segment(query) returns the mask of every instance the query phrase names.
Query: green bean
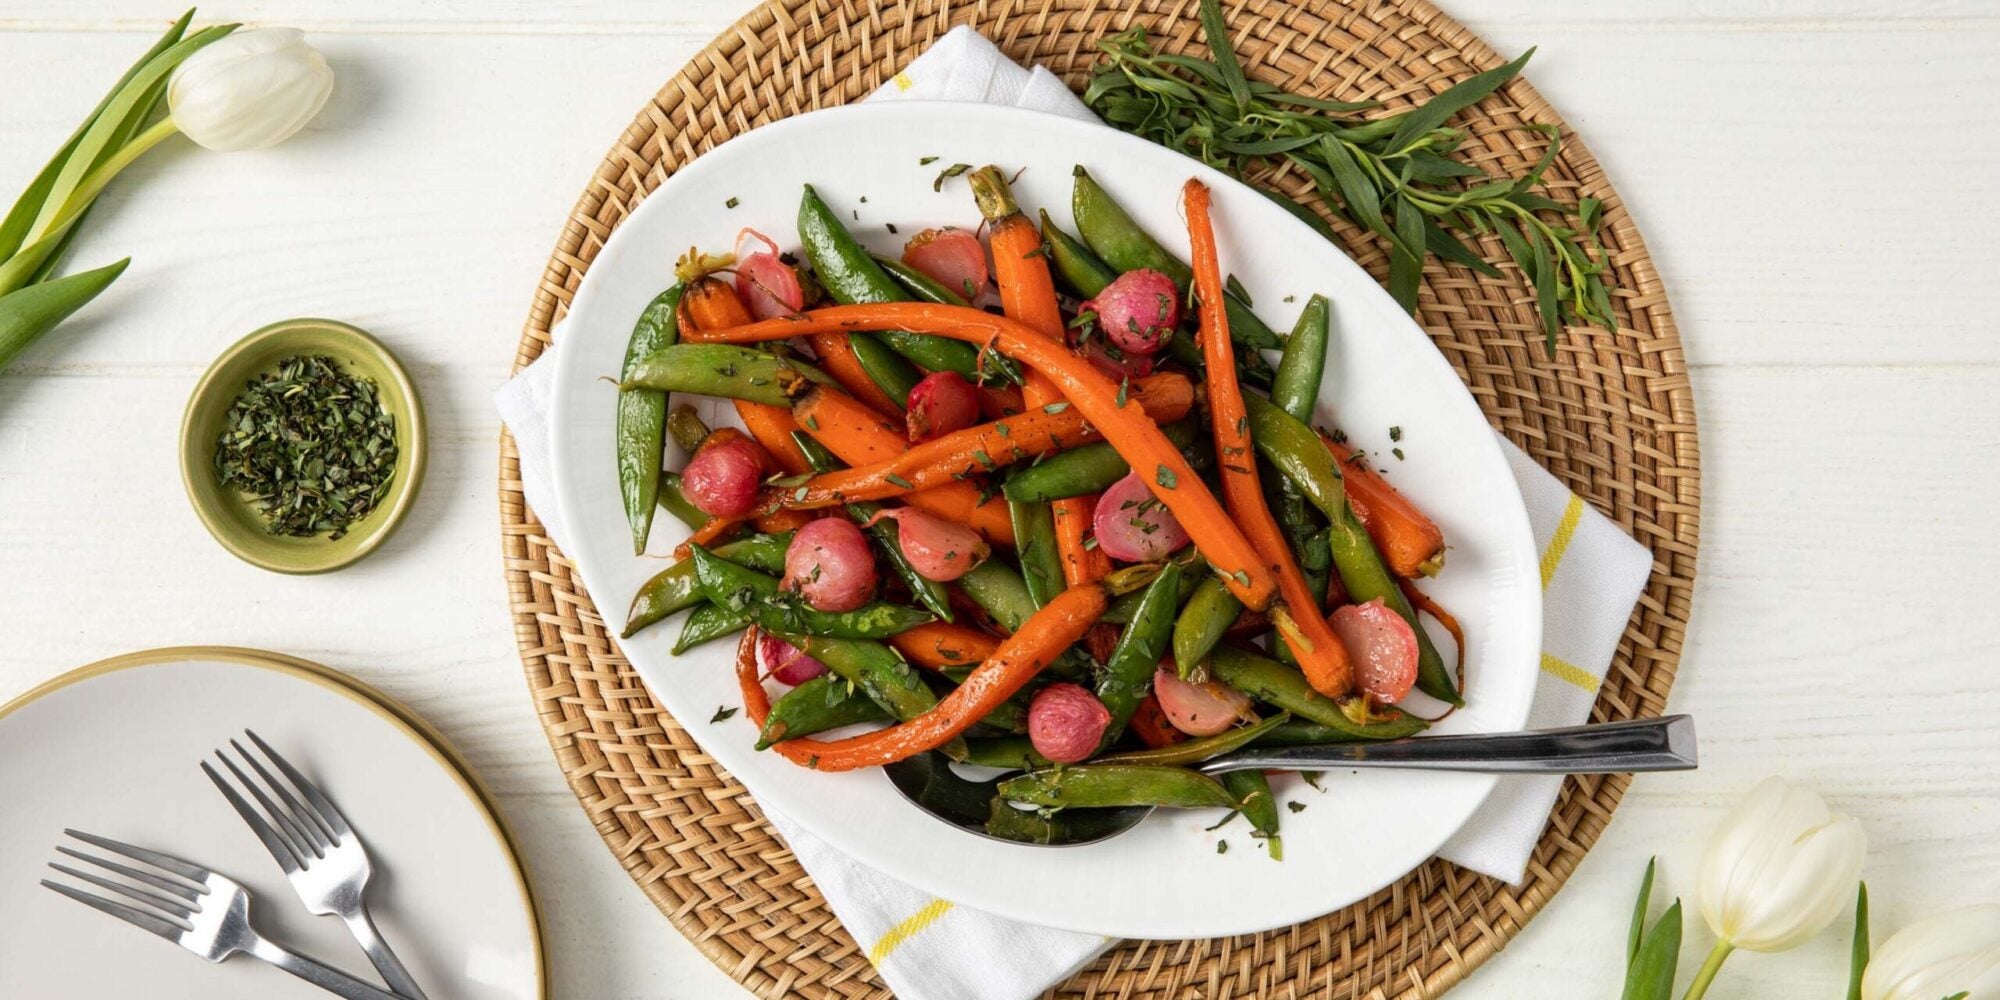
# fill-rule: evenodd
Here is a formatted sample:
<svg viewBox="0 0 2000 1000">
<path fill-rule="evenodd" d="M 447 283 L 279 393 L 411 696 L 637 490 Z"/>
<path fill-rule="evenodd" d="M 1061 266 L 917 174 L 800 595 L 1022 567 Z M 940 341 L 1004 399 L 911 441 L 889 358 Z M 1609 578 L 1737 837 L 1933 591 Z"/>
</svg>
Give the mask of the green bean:
<svg viewBox="0 0 2000 1000">
<path fill-rule="evenodd" d="M 985 829 L 989 836 L 1025 843 L 1046 844 L 1062 844 L 1094 840 L 1129 825 L 1130 817 L 1123 810 L 1068 809 L 1052 814 L 1045 814 L 1041 811 L 1017 809 L 996 796 L 992 801 Z"/>
<path fill-rule="evenodd" d="M 948 622 L 953 620 L 948 594 L 943 583 L 922 576 L 909 561 L 902 549 L 897 523 L 889 520 L 874 520 L 882 508 L 882 504 L 871 502 L 856 502 L 844 505 L 844 512 L 871 537 L 915 599 L 933 614 Z M 795 431 L 790 435 L 815 472 L 824 473 L 848 467 L 805 431 Z"/>
<path fill-rule="evenodd" d="M 1139 703 L 1150 689 L 1151 679 L 1166 648 L 1181 590 L 1182 567 L 1169 560 L 1142 593 L 1139 604 L 1108 660 L 1096 686 L 1096 695 L 1111 714 L 1099 747 L 1108 747 L 1120 737 Z"/>
<path fill-rule="evenodd" d="M 961 590 L 1009 633 L 1016 631 L 1037 608 L 1021 572 L 997 558 L 989 558 L 960 577 L 957 582 Z"/>
<path fill-rule="evenodd" d="M 1026 770 L 1049 767 L 1053 764 L 1033 749 L 1032 741 L 1022 735 L 996 738 L 967 740 L 964 756 L 958 762 L 1011 770 Z"/>
<path fill-rule="evenodd" d="M 712 431 L 690 405 L 684 404 L 673 408 L 667 417 L 666 426 L 669 437 L 684 451 L 694 454 Z"/>
<path fill-rule="evenodd" d="M 909 296 L 921 301 L 936 304 L 963 306 L 969 305 L 967 299 L 961 294 L 919 270 L 898 259 L 878 254 L 870 254 L 871 259 L 897 282 Z"/>
<path fill-rule="evenodd" d="M 1007 500 L 1015 538 L 1016 553 L 1029 594 L 1038 609 L 1064 590 L 1065 584 L 1060 554 L 1058 550 L 1052 509 L 1046 502 Z"/>
<path fill-rule="evenodd" d="M 1081 241 L 1055 226 L 1045 209 L 1040 212 L 1041 230 L 1055 277 L 1077 298 L 1086 299 L 1093 297 L 1115 280 L 1118 274 L 1093 253 Z"/>
<path fill-rule="evenodd" d="M 807 381 L 833 385 L 831 378 L 803 362 L 782 358 L 768 352 L 732 344 L 710 343 L 683 343 L 660 348 L 641 359 L 636 366 L 628 369 L 620 388 L 640 388 L 723 397 L 789 407 L 793 397 L 804 390 Z"/>
<path fill-rule="evenodd" d="M 1388 718 L 1360 724 L 1349 717 L 1340 703 L 1316 692 L 1298 670 L 1268 658 L 1230 647 L 1221 647 L 1210 656 L 1211 670 L 1223 683 L 1302 718 L 1339 731 L 1355 739 L 1390 739 L 1408 736 L 1427 728 L 1426 721 L 1393 708 L 1387 709 Z"/>
<path fill-rule="evenodd" d="M 644 552 L 654 516 L 663 458 L 663 435 L 668 405 L 666 392 L 637 388 L 619 390 L 617 406 L 616 431 L 619 483 L 636 555 Z M 641 358 L 678 340 L 676 313 L 683 286 L 676 284 L 656 296 L 641 313 L 629 338 L 621 376 L 629 379 Z"/>
<path fill-rule="evenodd" d="M 1189 265 L 1165 249 L 1134 220 L 1080 165 L 1073 169 L 1072 213 L 1084 243 L 1115 271 L 1122 272 L 1144 268 L 1158 271 L 1170 278 L 1185 296 L 1193 273 Z M 1281 348 L 1283 342 L 1237 295 L 1225 295 L 1225 309 L 1232 340 L 1253 350 Z"/>
<path fill-rule="evenodd" d="M 1228 772 L 1219 777 L 1225 787 L 1239 802 L 1239 809 L 1259 837 L 1264 840 L 1270 859 L 1277 861 L 1283 861 L 1282 843 L 1279 833 L 1280 815 L 1268 780 L 1261 770 L 1247 769 Z"/>
<path fill-rule="evenodd" d="M 1310 424 L 1320 391 L 1330 338 L 1329 314 L 1331 305 L 1323 295 L 1314 294 L 1308 300 L 1284 348 L 1270 393 L 1272 402 L 1303 423 Z"/>
<path fill-rule="evenodd" d="M 807 736 L 848 725 L 878 721 L 889 721 L 892 717 L 865 694 L 837 675 L 828 673 L 809 679 L 779 697 L 773 705 L 754 748 L 761 751 L 782 740 Z"/>
<path fill-rule="evenodd" d="M 1156 806 L 1187 808 L 1236 808 L 1237 802 L 1218 781 L 1201 773 L 1180 768 L 1109 764 L 1076 766 L 1031 772 L 1000 782 L 998 795 L 1006 800 L 1051 808 L 1083 807 Z"/>
<path fill-rule="evenodd" d="M 1097 442 L 1057 452 L 1036 464 L 1018 467 L 1002 489 L 1009 501 L 1049 501 L 1102 492 L 1130 473 L 1130 466 L 1109 443 Z M 1161 431 L 1199 471 L 1212 458 L 1212 449 L 1199 447 L 1204 440 L 1203 425 L 1197 418 L 1189 417 L 1163 426 Z"/>
<path fill-rule="evenodd" d="M 679 473 L 669 471 L 661 474 L 657 500 L 658 506 L 666 510 L 692 530 L 697 530 L 708 523 L 710 516 L 697 508 L 686 498 L 682 488 L 682 479 Z"/>
<path fill-rule="evenodd" d="M 691 547 L 699 589 L 715 605 L 743 615 L 768 630 L 779 633 L 857 639 L 888 638 L 934 618 L 926 611 L 876 601 L 850 612 L 827 612 L 813 609 L 794 594 L 782 593 L 778 578 L 723 560 L 702 546 Z"/>
<path fill-rule="evenodd" d="M 1442 657 L 1348 502 L 1336 462 L 1313 430 L 1267 400 L 1244 393 L 1247 417 L 1256 450 L 1326 515 L 1330 523 L 1328 538 L 1330 559 L 1350 598 L 1357 603 L 1380 599 L 1410 625 L 1418 642 L 1419 660 L 1417 687 L 1427 694 L 1458 707 L 1464 702 Z"/>
<path fill-rule="evenodd" d="M 1236 726 L 1217 734 L 1186 740 L 1166 746 L 1106 755 L 1096 759 L 1096 763 L 1182 767 L 1192 765 L 1248 745 L 1259 736 L 1290 719 L 1289 713 L 1281 711 L 1271 716 L 1248 726 Z"/>
<path fill-rule="evenodd" d="M 692 560 L 680 560 L 647 581 L 633 598 L 621 638 L 628 638 L 674 613 L 702 602 Z M 717 556 L 751 568 L 774 573 L 782 571 L 784 554 L 791 538 L 790 532 L 765 535 L 753 535 L 717 546 L 713 551 Z"/>
<path fill-rule="evenodd" d="M 806 184 L 799 209 L 798 226 L 801 242 L 821 284 L 835 301 L 844 304 L 905 301 L 911 298 L 866 252 L 812 187 Z M 970 379 L 978 376 L 978 351 L 971 345 L 934 336 L 898 331 L 878 331 L 875 335 L 890 348 L 927 371 L 954 371 Z M 907 389 L 899 395 L 884 384 L 883 389 L 899 399 L 907 397 Z"/>
<path fill-rule="evenodd" d="M 679 655 L 699 645 L 739 632 L 749 624 L 748 616 L 733 610 L 712 604 L 702 604 L 691 611 L 685 622 L 681 633 L 671 650 L 673 654 Z"/>
<path fill-rule="evenodd" d="M 874 702 L 900 721 L 914 718 L 936 706 L 936 697 L 907 662 L 895 651 L 882 643 L 859 639 L 845 639 L 799 634 L 776 633 L 779 637 L 825 665 L 829 671 L 855 685 Z"/>
<path fill-rule="evenodd" d="M 1202 681 L 1207 679 L 1207 659 L 1243 610 L 1243 604 L 1233 596 L 1220 576 L 1209 575 L 1200 582 L 1182 610 L 1173 629 L 1172 645 L 1178 675 L 1184 679 Z"/>
</svg>

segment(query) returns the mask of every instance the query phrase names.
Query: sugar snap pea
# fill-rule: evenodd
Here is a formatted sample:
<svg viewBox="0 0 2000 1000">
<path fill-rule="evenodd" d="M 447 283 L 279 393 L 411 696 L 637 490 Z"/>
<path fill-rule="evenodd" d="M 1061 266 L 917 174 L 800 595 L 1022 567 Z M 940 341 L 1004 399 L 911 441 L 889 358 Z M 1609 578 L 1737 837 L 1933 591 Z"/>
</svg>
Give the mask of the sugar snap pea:
<svg viewBox="0 0 2000 1000">
<path fill-rule="evenodd" d="M 703 601 L 696 579 L 693 560 L 680 560 L 647 581 L 633 598 L 621 638 L 627 638 L 677 612 Z M 748 567 L 771 573 L 782 572 L 784 554 L 791 538 L 790 532 L 765 535 L 753 535 L 717 546 L 713 551 L 717 556 Z"/>
<path fill-rule="evenodd" d="M 1310 424 L 1323 379 L 1330 336 L 1330 304 L 1323 295 L 1315 294 L 1310 296 L 1286 342 L 1270 392 L 1271 401 L 1301 422 Z"/>
<path fill-rule="evenodd" d="M 848 725 L 878 721 L 889 721 L 892 717 L 864 693 L 838 675 L 829 673 L 808 680 L 782 695 L 775 702 L 762 728 L 755 749 L 762 750 L 785 739 L 804 737 Z"/>
<path fill-rule="evenodd" d="M 1080 165 L 1073 170 L 1072 212 L 1083 242 L 1112 269 L 1122 272 L 1143 268 L 1156 270 L 1173 280 L 1184 295 L 1192 278 L 1191 266 L 1170 252 L 1143 229 Z M 1232 340 L 1253 350 L 1281 348 L 1283 342 L 1236 294 L 1226 295 L 1225 307 Z"/>
<path fill-rule="evenodd" d="M 1130 466 L 1109 443 L 1096 442 L 1057 452 L 1036 464 L 1018 467 L 1002 489 L 1009 501 L 1050 501 L 1101 492 L 1130 473 Z M 1161 430 L 1198 472 L 1212 463 L 1212 447 L 1207 447 L 1201 423 L 1197 418 L 1189 417 L 1163 426 Z"/>
<path fill-rule="evenodd" d="M 899 720 L 915 718 L 935 706 L 936 697 L 901 656 L 884 644 L 864 639 L 845 639 L 811 635 L 779 633 L 779 637 L 825 665 L 829 671 L 855 685 L 874 702 Z"/>
<path fill-rule="evenodd" d="M 1000 782 L 999 795 L 1006 800 L 1049 808 L 1144 806 L 1235 809 L 1237 801 L 1215 778 L 1182 768 L 1135 765 L 1093 764 L 1031 772 Z"/>
<path fill-rule="evenodd" d="M 1291 746 L 1353 742 L 1361 739 L 1348 730 L 1339 729 L 1302 719 L 1295 718 L 1260 735 L 1252 744 L 1259 747 Z"/>
<path fill-rule="evenodd" d="M 710 641 L 738 633 L 749 624 L 749 616 L 731 609 L 705 603 L 694 608 L 684 623 L 682 631 L 671 649 L 674 654 L 679 655 L 695 647 Z"/>
<path fill-rule="evenodd" d="M 1189 766 L 1248 745 L 1261 735 L 1290 719 L 1289 713 L 1281 711 L 1251 725 L 1233 727 L 1221 733 L 1186 740 L 1166 746 L 1111 754 L 1096 758 L 1096 763 L 1182 767 Z"/>
<path fill-rule="evenodd" d="M 1177 672 L 1184 679 L 1202 681 L 1207 679 L 1207 662 L 1212 651 L 1243 610 L 1243 604 L 1228 590 L 1227 583 L 1212 574 L 1202 579 L 1182 610 L 1174 625 L 1172 643 Z"/>
<path fill-rule="evenodd" d="M 844 512 L 871 537 L 915 599 L 933 614 L 950 623 L 953 618 L 945 585 L 919 574 L 903 552 L 897 523 L 889 520 L 870 522 L 882 509 L 881 503 L 857 502 L 844 505 Z M 825 473 L 847 467 L 817 440 L 803 431 L 795 431 L 790 435 L 815 473 Z"/>
<path fill-rule="evenodd" d="M 1279 834 L 1280 814 L 1267 777 L 1259 770 L 1250 769 L 1227 772 L 1221 776 L 1222 783 L 1238 801 L 1238 807 L 1257 835 L 1264 840 L 1270 859 L 1283 861 L 1282 842 Z"/>
<path fill-rule="evenodd" d="M 682 488 L 682 478 L 678 472 L 663 472 L 660 477 L 660 484 L 657 491 L 657 505 L 674 516 L 690 529 L 698 529 L 708 523 L 710 516 L 697 508 L 686 498 Z"/>
<path fill-rule="evenodd" d="M 969 740 L 960 763 L 1013 770 L 1028 770 L 1053 766 L 1051 762 L 1034 750 L 1031 740 L 1023 735 Z"/>
<path fill-rule="evenodd" d="M 1051 814 L 1038 810 L 1016 808 L 996 796 L 991 802 L 985 829 L 990 836 L 1024 843 L 1045 844 L 1063 844 L 1094 840 L 1130 824 L 1130 816 L 1123 810 L 1067 809 Z"/>
<path fill-rule="evenodd" d="M 1096 295 L 1117 278 L 1118 274 L 1079 240 L 1054 225 L 1047 212 L 1040 212 L 1041 228 L 1054 274 L 1072 294 L 1086 300 Z"/>
<path fill-rule="evenodd" d="M 708 343 L 681 343 L 663 347 L 648 354 L 626 372 L 621 388 L 642 388 L 740 399 L 776 406 L 789 406 L 795 396 L 804 391 L 808 382 L 834 384 L 830 378 L 810 365 L 763 351 L 732 344 Z"/>
<path fill-rule="evenodd" d="M 1182 568 L 1175 604 L 1176 611 L 1190 598 L 1200 580 L 1206 576 L 1207 562 L 1190 546 L 1174 559 L 1175 564 Z M 1134 591 L 1115 599 L 1100 620 L 1111 624 L 1128 624 L 1133 620 L 1144 596 L 1144 591 Z"/>
<path fill-rule="evenodd" d="M 1226 646 L 1214 650 L 1209 661 L 1214 676 L 1225 684 L 1304 719 L 1336 730 L 1356 739 L 1391 739 L 1412 735 L 1428 727 L 1426 721 L 1391 707 L 1383 719 L 1359 722 L 1348 716 L 1340 703 L 1316 692 L 1297 669 L 1247 651 Z"/>
<path fill-rule="evenodd" d="M 617 462 L 620 488 L 636 555 L 644 552 L 655 512 L 663 457 L 663 436 L 668 406 L 667 393 L 652 389 L 621 389 L 618 395 L 616 417 Z M 678 283 L 657 295 L 640 314 L 628 341 L 621 377 L 629 379 L 642 358 L 679 340 L 676 313 L 683 288 Z"/>
<path fill-rule="evenodd" d="M 963 295 L 924 273 L 898 259 L 878 254 L 870 254 L 871 259 L 897 282 L 909 296 L 921 301 L 937 304 L 964 306 L 969 304 Z"/>
<path fill-rule="evenodd" d="M 929 612 L 878 601 L 849 612 L 826 612 L 812 608 L 796 595 L 782 592 L 777 578 L 724 560 L 702 546 L 691 547 L 699 590 L 713 605 L 741 615 L 772 632 L 856 639 L 888 638 L 934 618 Z"/>
<path fill-rule="evenodd" d="M 1008 632 L 1016 631 L 1037 608 L 1021 572 L 997 558 L 991 558 L 963 574 L 957 582 L 961 590 Z"/>
<path fill-rule="evenodd" d="M 1182 567 L 1170 560 L 1141 594 L 1139 604 L 1108 660 L 1096 686 L 1096 695 L 1111 715 L 1099 747 L 1110 746 L 1123 732 L 1137 706 L 1150 688 L 1151 679 L 1167 646 L 1181 590 Z"/>
<path fill-rule="evenodd" d="M 1456 707 L 1464 702 L 1441 655 L 1349 504 L 1337 465 L 1314 431 L 1266 399 L 1245 393 L 1246 413 L 1256 450 L 1329 518 L 1328 544 L 1331 561 L 1351 599 L 1360 604 L 1377 598 L 1411 625 L 1419 644 L 1418 689 Z"/>
<path fill-rule="evenodd" d="M 1052 510 L 1048 503 L 1034 500 L 1016 500 L 1009 498 L 1008 505 L 1015 536 L 1015 547 L 1025 584 L 1036 608 L 1041 607 L 1064 589 L 1065 583 Z"/>
<path fill-rule="evenodd" d="M 835 301 L 842 304 L 907 301 L 912 297 L 868 254 L 811 186 L 806 184 L 797 217 L 800 239 L 821 285 Z M 978 376 L 978 351 L 966 343 L 902 331 L 878 331 L 873 335 L 906 359 L 929 371 L 954 371 L 970 379 Z M 899 394 L 884 384 L 883 389 L 896 399 L 907 398 L 907 389 Z"/>
</svg>

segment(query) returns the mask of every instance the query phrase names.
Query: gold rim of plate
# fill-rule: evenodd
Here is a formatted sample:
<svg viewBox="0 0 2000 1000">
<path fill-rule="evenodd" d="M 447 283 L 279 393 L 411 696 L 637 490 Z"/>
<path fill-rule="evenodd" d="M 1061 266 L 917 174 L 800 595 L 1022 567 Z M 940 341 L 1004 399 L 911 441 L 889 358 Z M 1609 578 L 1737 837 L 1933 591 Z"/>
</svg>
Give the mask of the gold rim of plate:
<svg viewBox="0 0 2000 1000">
<path fill-rule="evenodd" d="M 329 572 L 356 562 L 380 548 L 401 524 L 419 493 L 427 463 L 426 422 L 415 384 L 393 351 L 369 333 L 339 320 L 305 317 L 270 323 L 234 343 L 213 362 L 197 384 L 184 411 L 180 439 L 180 467 L 185 491 L 204 527 L 227 551 L 248 563 L 273 572 L 300 575 Z M 320 536 L 301 538 L 269 534 L 262 516 L 246 496 L 217 482 L 212 468 L 215 444 L 223 419 L 247 380 L 286 359 L 304 353 L 331 355 L 351 372 L 374 380 L 396 423 L 398 456 L 389 493 L 381 505 L 336 541 Z"/>
<path fill-rule="evenodd" d="M 0 724 L 16 711 L 55 692 L 98 677 L 128 669 L 197 660 L 220 661 L 282 673 L 333 690 L 394 724 L 449 771 L 479 810 L 510 861 L 524 905 L 535 947 L 536 995 L 544 1000 L 549 996 L 549 958 L 540 910 L 514 833 L 497 806 L 494 795 L 442 733 L 407 706 L 363 681 L 314 661 L 265 650 L 225 646 L 177 646 L 133 652 L 100 660 L 58 675 L 0 705 Z"/>
</svg>

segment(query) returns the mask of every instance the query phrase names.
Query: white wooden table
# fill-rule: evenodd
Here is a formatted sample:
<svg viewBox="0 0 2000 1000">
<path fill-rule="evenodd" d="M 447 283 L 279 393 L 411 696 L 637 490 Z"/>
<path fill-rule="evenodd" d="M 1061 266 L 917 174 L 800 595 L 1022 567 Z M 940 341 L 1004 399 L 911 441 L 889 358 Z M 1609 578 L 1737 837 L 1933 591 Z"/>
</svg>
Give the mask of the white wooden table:
<svg viewBox="0 0 2000 1000">
<path fill-rule="evenodd" d="M 0 700 L 62 670 L 118 652 L 170 644 L 227 643 L 280 649 L 349 670 L 411 704 L 443 728 L 501 794 L 544 902 L 557 996 L 702 998 L 740 995 L 627 881 L 564 786 L 528 703 L 505 609 L 496 538 L 494 386 L 506 372 L 535 278 L 578 189 L 631 114 L 680 64 L 749 6 L 748 0 L 446 2 L 223 0 L 204 15 L 305 27 L 340 74 L 332 104 L 303 137 L 268 153 L 220 156 L 180 143 L 151 155 L 109 191 L 74 254 L 79 265 L 133 255 L 132 270 L 87 312 L 20 358 L 0 381 Z M 1689 894 L 1702 835 L 1737 794 L 1771 772 L 1808 780 L 1867 825 L 1877 928 L 1890 929 L 1934 908 L 2000 897 L 2000 675 L 1985 628 L 2000 600 L 2000 536 L 1991 521 L 2000 484 L 2000 279 L 2000 24 L 1978 0 L 1659 0 L 1643 6 L 1572 0 L 1444 2 L 1504 53 L 1542 46 L 1527 74 L 1585 136 L 1639 219 L 1671 291 L 1693 371 L 1707 461 L 1700 591 L 1673 707 L 1699 716 L 1705 745 L 1700 773 L 1642 778 L 1565 892 L 1462 992 L 1480 997 L 1615 996 L 1627 909 L 1645 858 L 1661 855 L 1665 893 Z M 189 390 L 211 357 L 253 327 L 297 314 L 344 318 L 385 337 L 413 367 L 432 418 L 430 474 L 411 518 L 385 552 L 332 577 L 282 578 L 239 563 L 208 538 L 185 501 L 176 469 L 177 424 Z M 12 196 L 176 8 L 156 2 L 0 0 L 0 195 Z M 1794 954 L 1735 958 L 1711 997 L 1835 996 L 1844 973 L 1844 925 Z M 1692 922 L 1685 975 L 1711 940 Z"/>
</svg>

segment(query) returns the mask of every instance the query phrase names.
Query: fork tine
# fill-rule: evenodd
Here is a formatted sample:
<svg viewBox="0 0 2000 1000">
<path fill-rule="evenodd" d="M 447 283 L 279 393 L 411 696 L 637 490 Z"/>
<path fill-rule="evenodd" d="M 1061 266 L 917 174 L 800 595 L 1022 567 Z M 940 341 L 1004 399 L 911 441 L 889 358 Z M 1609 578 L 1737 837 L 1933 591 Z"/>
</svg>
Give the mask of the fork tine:
<svg viewBox="0 0 2000 1000">
<path fill-rule="evenodd" d="M 235 790 L 208 762 L 202 761 L 199 766 L 228 801 L 287 874 L 297 870 L 300 864 L 297 854 L 292 844 L 246 801 Z"/>
<path fill-rule="evenodd" d="M 218 750 L 217 756 L 231 772 L 242 786 L 246 788 L 278 826 L 285 830 L 297 853 L 302 867 L 322 855 L 318 838 L 308 831 L 298 818 L 272 801 L 260 784 L 252 779 L 230 758 L 222 751 Z M 242 748 L 236 747 L 240 755 Z"/>
<path fill-rule="evenodd" d="M 50 862 L 48 867 L 78 879 L 121 894 L 157 910 L 184 920 L 193 913 L 188 903 L 169 899 L 152 892 L 112 880 L 55 862 Z"/>
<path fill-rule="evenodd" d="M 44 879 L 41 885 L 176 943 L 180 940 L 182 929 L 159 917 L 124 904 L 102 898 L 88 892 L 60 883 Z"/>
<path fill-rule="evenodd" d="M 100 836 L 72 829 L 64 829 L 66 835 L 163 869 L 198 883 L 204 882 L 210 874 L 207 870 L 183 860 Z M 205 894 L 209 891 L 205 885 L 199 891 Z"/>
<path fill-rule="evenodd" d="M 325 796 L 317 786 L 291 765 L 289 761 L 272 748 L 253 731 L 246 728 L 245 734 L 294 784 L 306 797 L 329 828 L 330 832 L 342 837 L 351 835 L 351 829 L 344 817 L 330 799 Z"/>
<path fill-rule="evenodd" d="M 204 890 L 179 883 L 159 875 L 100 858 L 60 845 L 56 849 L 59 853 L 78 859 L 173 894 L 181 899 L 183 908 L 192 909 L 197 906 L 200 896 Z"/>
<path fill-rule="evenodd" d="M 316 814 L 316 810 L 299 801 L 292 793 L 286 783 L 275 778 L 263 765 L 256 756 L 249 753 L 236 741 L 232 739 L 231 744 L 258 773 L 272 790 L 289 806 L 297 822 L 302 826 L 307 827 L 320 847 L 330 847 L 338 841 L 328 822 Z"/>
</svg>

